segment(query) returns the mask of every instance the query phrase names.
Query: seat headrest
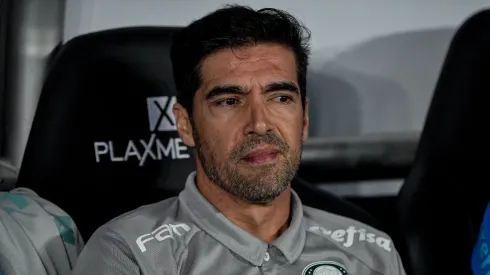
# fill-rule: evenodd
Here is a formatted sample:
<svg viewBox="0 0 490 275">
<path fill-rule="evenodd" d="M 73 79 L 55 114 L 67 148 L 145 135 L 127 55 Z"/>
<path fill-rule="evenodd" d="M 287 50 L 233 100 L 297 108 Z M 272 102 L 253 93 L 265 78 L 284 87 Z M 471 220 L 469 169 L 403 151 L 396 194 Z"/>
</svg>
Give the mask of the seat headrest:
<svg viewBox="0 0 490 275">
<path fill-rule="evenodd" d="M 176 100 L 169 51 L 172 34 L 176 28 L 146 27 L 113 30 L 90 34 L 78 37 L 69 42 L 63 47 L 50 68 L 42 92 L 22 166 L 22 180 L 30 179 L 48 184 L 57 184 L 54 179 L 64 179 L 85 178 L 89 180 L 104 179 L 104 183 L 96 187 L 99 189 L 121 187 L 121 181 L 134 180 L 132 188 L 143 188 L 166 185 L 165 188 L 178 189 L 182 187 L 173 185 L 182 182 L 181 178 L 193 169 L 193 162 L 190 157 L 190 152 L 177 135 L 172 107 Z M 143 182 L 149 186 L 140 186 Z"/>
<path fill-rule="evenodd" d="M 479 148 L 489 148 L 488 137 L 485 123 L 488 119 L 488 101 L 487 96 L 490 90 L 490 36 L 487 32 L 490 28 L 490 10 L 484 10 L 470 17 L 456 33 L 451 43 L 435 89 L 421 138 L 416 161 L 427 158 L 438 158 L 445 161 L 452 160 L 465 161 L 476 156 L 482 156 Z"/>
<path fill-rule="evenodd" d="M 461 202 L 465 201 L 463 208 L 458 205 L 461 211 L 464 207 L 472 217 L 469 218 L 473 233 L 477 233 L 483 212 L 490 198 L 490 188 L 484 184 L 480 184 L 481 178 L 488 176 L 485 168 L 490 150 L 490 135 L 488 131 L 490 82 L 490 10 L 483 10 L 470 17 L 457 31 L 449 47 L 432 99 L 411 173 L 405 184 L 403 191 L 413 189 L 406 194 L 416 192 L 422 194 L 421 189 L 434 193 L 451 200 L 458 198 Z"/>
<path fill-rule="evenodd" d="M 407 273 L 420 274 L 448 273 L 461 274 L 469 274 L 471 253 L 486 205 L 490 199 L 490 188 L 484 179 L 488 178 L 487 164 L 490 151 L 490 135 L 488 131 L 490 79 L 490 10 L 484 10 L 473 15 L 458 29 L 451 43 L 435 89 L 412 169 L 399 194 L 399 217 L 408 248 L 400 250 L 408 256 Z M 448 266 L 446 254 L 448 250 L 453 251 L 457 259 L 469 259 Z M 451 220 L 456 222 L 451 223 L 451 230 L 441 230 L 441 226 Z M 459 237 L 453 238 L 456 231 Z"/>
<path fill-rule="evenodd" d="M 163 27 L 132 27 L 92 33 L 75 38 L 62 47 L 50 66 L 41 94 L 19 176 L 18 185 L 35 189 L 41 196 L 58 200 L 51 194 L 64 190 L 70 194 L 92 194 L 98 192 L 114 192 L 114 196 L 123 191 L 141 196 L 139 203 L 150 203 L 150 198 L 141 194 L 152 194 L 156 190 L 175 191 L 173 195 L 182 189 L 186 178 L 195 166 L 190 149 L 183 144 L 176 131 L 172 108 L 176 100 L 176 91 L 173 83 L 172 68 L 169 52 L 172 34 L 179 29 Z"/>
</svg>

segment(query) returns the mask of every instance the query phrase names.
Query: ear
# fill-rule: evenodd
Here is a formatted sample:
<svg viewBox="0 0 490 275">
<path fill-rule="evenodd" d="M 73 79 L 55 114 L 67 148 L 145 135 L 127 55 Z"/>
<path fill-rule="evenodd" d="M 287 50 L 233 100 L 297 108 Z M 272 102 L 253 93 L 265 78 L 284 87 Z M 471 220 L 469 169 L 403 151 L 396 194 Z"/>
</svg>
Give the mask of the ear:
<svg viewBox="0 0 490 275">
<path fill-rule="evenodd" d="M 178 103 L 177 103 L 175 104 L 174 104 L 172 109 L 176 122 L 177 131 L 178 131 L 180 137 L 185 145 L 189 147 L 195 147 L 195 141 L 193 135 L 193 131 L 191 122 L 187 111 L 183 106 Z"/>
<path fill-rule="evenodd" d="M 308 113 L 309 107 L 309 101 L 307 97 L 305 97 L 305 104 L 303 116 L 303 134 L 302 138 L 303 142 L 306 141 L 309 135 L 309 117 Z"/>
</svg>

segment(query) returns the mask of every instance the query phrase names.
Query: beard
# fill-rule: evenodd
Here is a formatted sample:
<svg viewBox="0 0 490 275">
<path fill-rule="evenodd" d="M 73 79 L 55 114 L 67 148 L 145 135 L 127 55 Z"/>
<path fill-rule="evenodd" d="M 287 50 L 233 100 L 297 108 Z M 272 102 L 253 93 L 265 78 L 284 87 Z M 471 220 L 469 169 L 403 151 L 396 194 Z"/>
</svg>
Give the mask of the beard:
<svg viewBox="0 0 490 275">
<path fill-rule="evenodd" d="M 206 175 L 213 183 L 236 198 L 251 204 L 269 204 L 281 194 L 289 185 L 297 173 L 300 163 L 302 148 L 302 143 L 297 150 L 291 149 L 289 145 L 275 134 L 271 132 L 261 136 L 257 135 L 251 135 L 244 139 L 228 156 L 225 160 L 219 161 L 215 150 L 211 148 L 210 143 L 200 139 L 195 127 L 194 128 L 194 136 L 196 153 Z M 277 162 L 273 164 L 254 167 L 241 163 L 242 158 L 257 146 L 262 144 L 273 145 L 279 149 L 279 154 L 275 157 L 279 158 Z"/>
</svg>

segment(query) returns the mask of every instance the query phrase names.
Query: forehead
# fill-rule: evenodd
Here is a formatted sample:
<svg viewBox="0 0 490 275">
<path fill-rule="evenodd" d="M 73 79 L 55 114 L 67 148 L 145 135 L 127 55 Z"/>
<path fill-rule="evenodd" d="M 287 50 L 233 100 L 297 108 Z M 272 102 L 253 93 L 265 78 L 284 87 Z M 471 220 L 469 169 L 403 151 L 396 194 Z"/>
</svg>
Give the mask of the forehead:
<svg viewBox="0 0 490 275">
<path fill-rule="evenodd" d="M 228 48 L 220 50 L 210 55 L 203 60 L 201 71 L 204 84 L 212 84 L 209 82 L 244 81 L 264 82 L 282 80 L 297 81 L 296 66 L 296 60 L 293 51 L 281 45 L 271 44 L 258 44 L 258 45 L 235 48 Z"/>
</svg>

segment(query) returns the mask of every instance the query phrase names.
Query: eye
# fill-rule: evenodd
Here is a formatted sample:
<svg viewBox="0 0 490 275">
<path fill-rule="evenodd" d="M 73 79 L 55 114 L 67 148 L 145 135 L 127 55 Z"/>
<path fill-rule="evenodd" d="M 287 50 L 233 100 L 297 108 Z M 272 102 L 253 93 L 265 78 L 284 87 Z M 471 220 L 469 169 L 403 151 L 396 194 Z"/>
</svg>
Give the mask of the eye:
<svg viewBox="0 0 490 275">
<path fill-rule="evenodd" d="M 215 103 L 216 105 L 224 107 L 228 107 L 233 106 L 239 103 L 238 99 L 234 98 L 228 98 L 220 100 Z"/>
<path fill-rule="evenodd" d="M 273 99 L 273 100 L 277 102 L 286 104 L 292 101 L 292 98 L 290 96 L 282 95 L 280 96 L 278 96 Z"/>
</svg>

